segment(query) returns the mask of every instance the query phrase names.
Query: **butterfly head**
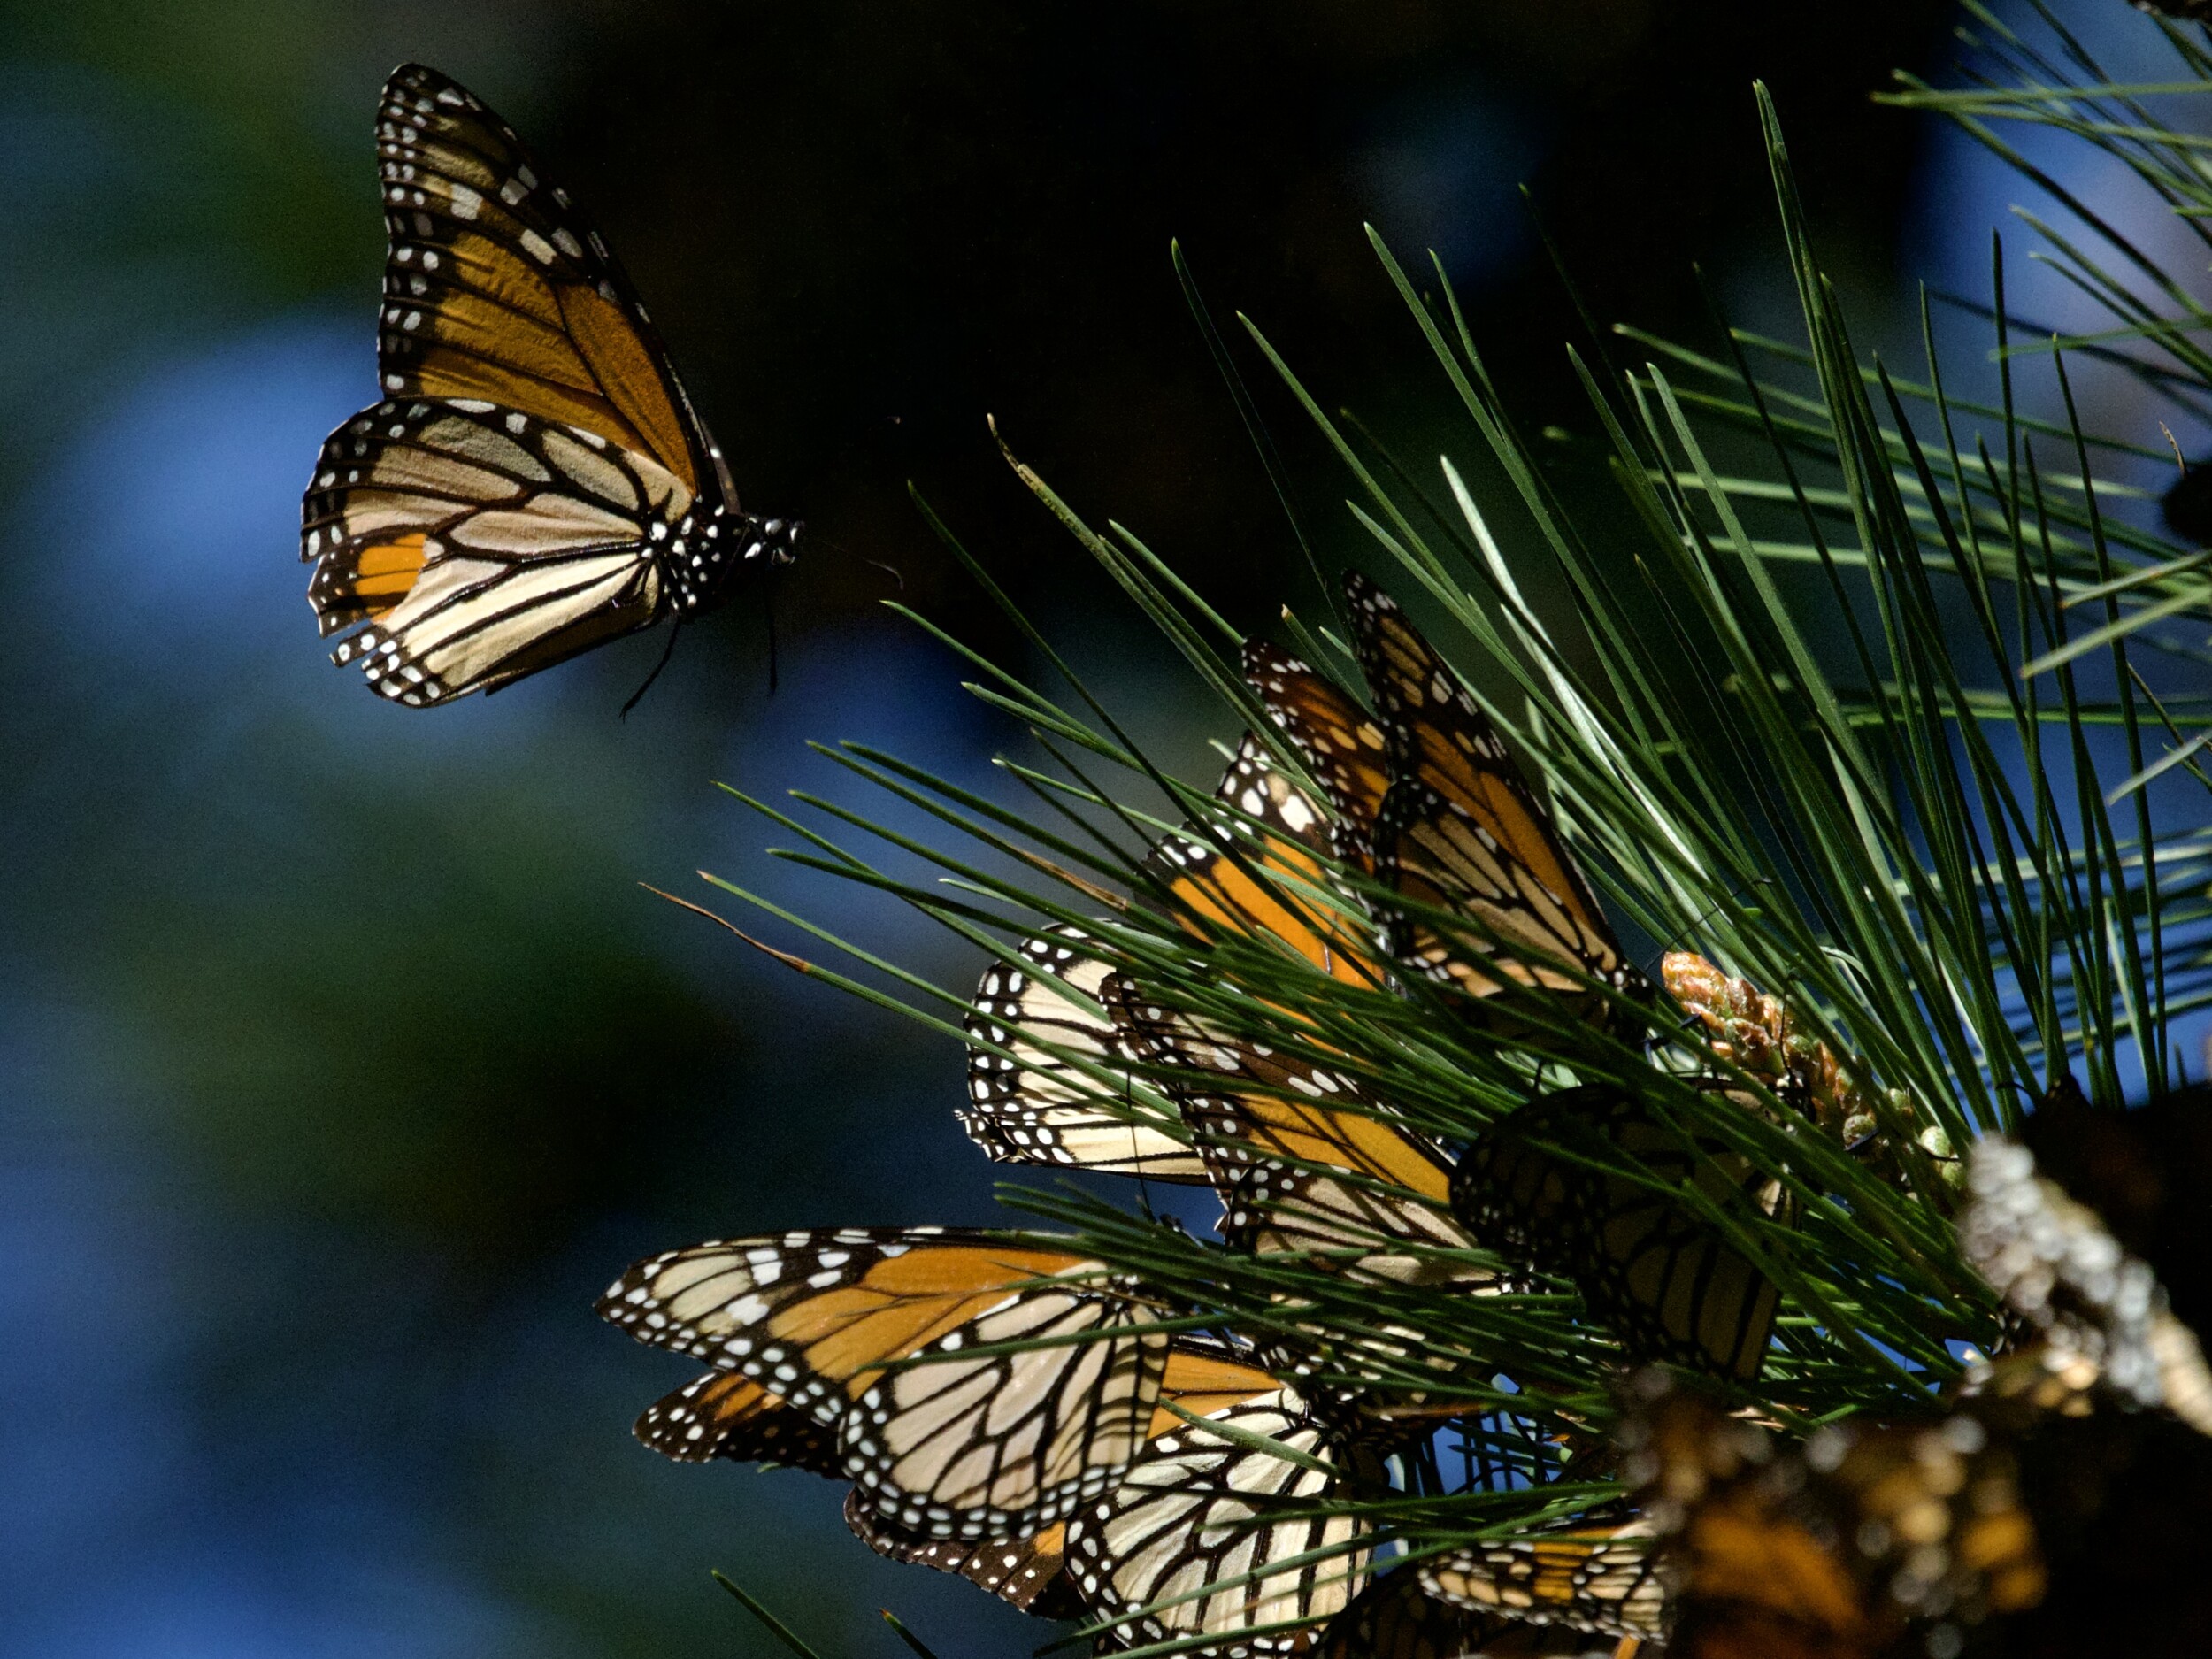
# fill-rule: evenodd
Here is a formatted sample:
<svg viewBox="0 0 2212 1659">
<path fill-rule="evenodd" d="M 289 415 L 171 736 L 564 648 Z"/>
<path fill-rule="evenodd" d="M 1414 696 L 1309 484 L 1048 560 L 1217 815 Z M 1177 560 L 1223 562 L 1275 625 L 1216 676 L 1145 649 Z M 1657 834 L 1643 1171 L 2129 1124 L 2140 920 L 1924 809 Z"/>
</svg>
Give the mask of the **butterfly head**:
<svg viewBox="0 0 2212 1659">
<path fill-rule="evenodd" d="M 741 575 L 780 568 L 793 562 L 804 526 L 802 520 L 757 517 L 718 505 L 710 511 L 687 516 L 667 543 L 667 566 L 679 613 L 687 616 L 715 608 L 727 597 L 733 580 Z"/>
</svg>

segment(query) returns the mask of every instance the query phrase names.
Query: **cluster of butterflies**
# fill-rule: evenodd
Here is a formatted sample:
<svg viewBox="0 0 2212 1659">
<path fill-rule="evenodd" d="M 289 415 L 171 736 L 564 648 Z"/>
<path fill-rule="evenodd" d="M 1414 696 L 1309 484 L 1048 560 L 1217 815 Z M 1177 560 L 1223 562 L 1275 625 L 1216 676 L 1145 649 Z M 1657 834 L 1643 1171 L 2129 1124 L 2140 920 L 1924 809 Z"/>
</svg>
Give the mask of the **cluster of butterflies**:
<svg viewBox="0 0 2212 1659">
<path fill-rule="evenodd" d="M 803 1233 L 708 1243 L 638 1263 L 604 1296 L 602 1314 L 634 1335 L 714 1367 L 644 1413 L 637 1433 L 667 1455 L 795 1464 L 849 1483 L 847 1519 L 879 1552 L 959 1573 L 1033 1613 L 1085 1618 L 1105 1652 L 1163 1644 L 1196 1655 L 1606 1655 L 1619 1659 L 1663 1638 L 1668 1607 L 1648 1518 L 1620 1509 L 1479 1548 L 1382 1554 L 1357 1500 L 1388 1489 L 1387 1463 L 1454 1416 L 1481 1417 L 1419 1331 L 1376 1317 L 1360 1354 L 1324 1353 L 1293 1307 L 1264 1331 L 1198 1335 L 1177 1299 L 1045 1238 L 902 1229 Z M 973 999 L 966 1130 L 993 1159 L 1210 1187 L 1230 1252 L 1295 1259 L 1350 1288 L 1508 1294 L 1545 1273 L 1570 1279 L 1624 1354 L 1746 1380 L 1758 1372 L 1779 1300 L 1772 1282 L 1662 1181 L 1774 1217 L 1783 1202 L 1732 1151 L 1671 1132 L 1624 1090 L 1583 1086 L 1539 1096 L 1455 1157 L 1364 1083 L 1325 1034 L 1287 1021 L 1284 1043 L 1250 1041 L 1114 961 L 1108 919 L 1048 928 L 989 968 Z M 1256 732 L 1239 744 L 1209 813 L 1152 849 L 1129 900 L 1171 918 L 1220 968 L 1217 989 L 1267 1004 L 1272 965 L 1382 997 L 1421 987 L 1458 1015 L 1531 1042 L 1560 1020 L 1633 1028 L 1650 998 L 1537 797 L 1453 672 L 1385 593 L 1354 575 L 1347 608 L 1376 714 L 1311 666 L 1260 641 L 1247 647 L 1245 676 L 1302 778 Z"/>
<path fill-rule="evenodd" d="M 2203 1489 L 2212 1474 L 2212 1373 L 2204 1358 L 2212 1100 L 2187 1094 L 2117 1119 L 2058 1087 L 2018 1141 L 1985 1141 L 1962 1165 L 1896 1095 L 1878 1103 L 1778 1002 L 1685 952 L 1667 957 L 1663 978 L 1721 1060 L 1897 1174 L 1884 1115 L 1967 1189 L 1960 1244 L 2008 1307 L 2018 1340 L 1958 1397 L 1909 1425 L 1836 1424 L 1796 1444 L 1684 1378 L 1756 1379 L 1780 1295 L 1712 1214 L 1793 1221 L 1779 1185 L 1622 1087 L 1585 1085 L 1537 1095 L 1455 1155 L 1366 1083 L 1331 1033 L 1286 1015 L 1280 1043 L 1231 1036 L 1190 989 L 1150 982 L 1103 942 L 1109 919 L 1041 932 L 989 970 L 974 999 L 966 1130 L 992 1158 L 1210 1187 L 1228 1251 L 1303 1262 L 1347 1287 L 1492 1296 L 1565 1279 L 1624 1359 L 1665 1363 L 1625 1382 L 1620 1434 L 1566 1453 L 1626 1482 L 1632 1502 L 1486 1545 L 1383 1551 L 1362 1504 L 1437 1422 L 1481 1416 L 1427 1334 L 1380 1311 L 1349 1355 L 1289 1307 L 1263 1332 L 1198 1333 L 1188 1305 L 1048 1237 L 926 1229 L 809 1231 L 702 1244 L 636 1263 L 601 1302 L 614 1325 L 710 1368 L 642 1414 L 637 1435 L 668 1457 L 795 1465 L 848 1484 L 846 1519 L 879 1553 L 960 1574 L 1022 1609 L 1087 1622 L 1100 1650 L 1394 1658 L 1844 1659 L 2212 1651 Z M 378 342 L 381 399 L 330 434 L 303 504 L 303 551 L 320 630 L 380 696 L 420 708 L 494 689 L 626 633 L 697 615 L 795 555 L 800 525 L 743 513 L 727 468 L 615 258 L 507 125 L 450 78 L 408 65 L 384 88 L 377 144 L 390 244 Z M 1309 664 L 1255 641 L 1243 669 L 1271 731 L 1246 734 L 1206 816 L 1151 849 L 1132 901 L 1171 916 L 1220 969 L 1209 994 L 1267 1011 L 1285 964 L 1377 996 L 1417 997 L 1532 1049 L 1578 1022 L 1636 1041 L 1656 997 L 1624 955 L 1549 818 L 1463 686 L 1386 595 L 1355 576 L 1348 610 L 1374 712 Z"/>
</svg>

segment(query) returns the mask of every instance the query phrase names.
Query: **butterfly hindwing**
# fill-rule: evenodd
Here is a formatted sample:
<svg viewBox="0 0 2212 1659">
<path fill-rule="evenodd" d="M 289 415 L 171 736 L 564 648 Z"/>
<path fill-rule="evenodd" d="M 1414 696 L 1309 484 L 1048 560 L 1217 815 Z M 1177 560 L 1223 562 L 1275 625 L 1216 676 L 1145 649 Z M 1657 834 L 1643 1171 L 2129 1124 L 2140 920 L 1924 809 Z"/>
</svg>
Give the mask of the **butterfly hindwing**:
<svg viewBox="0 0 2212 1659">
<path fill-rule="evenodd" d="M 642 1444 L 678 1462 L 703 1462 L 720 1457 L 740 1462 L 775 1463 L 833 1477 L 841 1468 L 833 1434 L 810 1416 L 790 1407 L 782 1398 L 737 1372 L 715 1370 L 649 1406 L 635 1423 L 634 1432 Z"/>
<path fill-rule="evenodd" d="M 1094 1007 L 1109 970 L 1084 951 L 1081 930 L 1056 926 L 1023 942 L 1018 963 L 995 962 L 985 972 L 965 1028 L 991 1047 L 971 1046 L 968 1060 L 969 1110 L 960 1115 L 968 1134 L 994 1160 L 1090 1169 L 1178 1182 L 1203 1183 L 1207 1168 L 1177 1124 L 1156 1125 L 1133 1097 L 1112 1098 L 1106 1085 L 1070 1056 L 1107 1065 L 1120 1056 L 1120 1040 L 1110 1019 Z"/>
<path fill-rule="evenodd" d="M 1649 1525 L 1633 1521 L 1602 1529 L 1571 1529 L 1453 1549 L 1421 1562 L 1417 1570 L 1421 1585 L 1432 1596 L 1455 1606 L 1531 1624 L 1554 1624 L 1616 1638 L 1656 1639 L 1664 1632 L 1665 1591 Z"/>
<path fill-rule="evenodd" d="M 419 400 L 380 404 L 333 434 L 303 507 L 304 548 L 319 561 L 310 590 L 326 634 L 367 623 L 334 651 L 333 661 L 357 665 L 382 695 L 419 705 L 492 687 L 656 620 L 663 594 L 661 572 L 649 549 L 681 522 L 690 501 L 677 480 L 651 458 L 601 446 L 589 434 L 480 406 Z"/>
<path fill-rule="evenodd" d="M 1078 1511 L 1068 1528 L 1069 1570 L 1085 1600 L 1100 1618 L 1114 1620 L 1121 1646 L 1217 1637 L 1183 1650 L 1200 1659 L 1232 1654 L 1284 1655 L 1305 1652 L 1318 1640 L 1320 1624 L 1346 1607 L 1365 1577 L 1365 1523 L 1350 1515 L 1314 1513 L 1310 1506 L 1337 1493 L 1328 1438 L 1288 1393 L 1278 1393 L 1217 1413 L 1159 1437 L 1111 1492 Z M 1254 1436 L 1290 1449 L 1302 1462 L 1254 1444 Z"/>
</svg>

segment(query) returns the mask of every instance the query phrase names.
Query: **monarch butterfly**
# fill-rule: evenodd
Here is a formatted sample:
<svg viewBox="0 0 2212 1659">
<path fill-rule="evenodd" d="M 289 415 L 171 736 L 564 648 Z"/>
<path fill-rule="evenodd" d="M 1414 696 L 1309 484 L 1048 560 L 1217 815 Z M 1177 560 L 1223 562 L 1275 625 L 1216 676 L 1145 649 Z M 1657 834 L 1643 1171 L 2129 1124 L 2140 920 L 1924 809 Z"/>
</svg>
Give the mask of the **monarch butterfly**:
<svg viewBox="0 0 2212 1659">
<path fill-rule="evenodd" d="M 561 190 L 547 182 L 518 137 L 472 94 L 433 69 L 407 64 L 384 87 L 377 145 L 390 242 L 378 342 L 382 401 L 340 426 L 326 442 L 303 507 L 303 559 L 317 562 L 309 595 L 324 637 L 350 629 L 332 660 L 358 666 L 377 694 L 418 708 L 498 687 L 612 638 L 720 603 L 738 575 L 788 563 L 802 526 L 741 512 L 723 456 L 690 403 L 620 266 Z"/>
<path fill-rule="evenodd" d="M 1338 811 L 1337 852 L 1409 902 L 1382 918 L 1393 956 L 1455 989 L 1486 1019 L 1511 1023 L 1504 1005 L 1540 990 L 1573 1014 L 1604 1018 L 1609 1002 L 1590 982 L 1641 996 L 1644 981 L 1628 963 L 1586 881 L 1490 724 L 1448 668 L 1388 596 L 1361 573 L 1345 577 L 1360 665 L 1374 694 L 1379 718 L 1370 721 L 1343 693 L 1300 660 L 1267 647 L 1247 648 L 1246 673 L 1274 720 L 1296 743 Z"/>
<path fill-rule="evenodd" d="M 835 1432 L 839 1465 L 881 1517 L 931 1537 L 972 1539 L 1038 1530 L 1111 1483 L 1141 1448 L 1158 1396 L 1170 1340 L 1132 1284 L 1094 1261 L 1031 1241 L 948 1229 L 808 1231 L 715 1242 L 664 1253 L 634 1264 L 599 1301 L 601 1315 L 642 1341 L 690 1355 L 741 1375 Z M 1054 1345 L 1010 1353 L 992 1351 L 1002 1344 L 1057 1339 Z"/>
<path fill-rule="evenodd" d="M 1367 1522 L 1353 1515 L 1317 1512 L 1310 1506 L 1338 1493 L 1337 1453 L 1325 1432 L 1286 1390 L 1210 1414 L 1161 1436 L 1113 1490 L 1079 1509 L 1068 1524 L 1069 1569 L 1086 1601 L 1126 1646 L 1219 1637 L 1220 1642 L 1179 1649 L 1198 1658 L 1302 1653 L 1318 1639 L 1315 1626 L 1343 1609 L 1365 1577 Z"/>
<path fill-rule="evenodd" d="M 1431 1596 L 1416 1568 L 1405 1566 L 1381 1576 L 1353 1601 L 1330 1627 L 1319 1650 L 1321 1659 L 1633 1659 L 1642 1644 L 1637 1637 L 1611 1638 L 1555 1624 L 1532 1624 L 1477 1611 Z"/>
<path fill-rule="evenodd" d="M 1640 1486 L 1639 1502 L 1661 1534 L 1674 1591 L 1668 1659 L 1870 1659 L 1893 1654 L 1962 1652 L 1964 1626 L 2037 1605 L 2048 1582 L 2033 1520 L 2024 1509 L 2013 1449 L 1970 1413 L 1902 1426 L 1831 1424 L 1801 1448 L 1779 1448 L 1767 1432 L 1692 1394 L 1671 1390 L 1632 1415 L 1624 1428 L 1626 1476 Z"/>
<path fill-rule="evenodd" d="M 1574 1280 L 1593 1314 L 1613 1328 L 1631 1355 L 1705 1370 L 1747 1382 L 1762 1367 L 1780 1297 L 1775 1283 L 1679 1196 L 1691 1187 L 1724 1209 L 1788 1221 L 1791 1217 L 1783 1191 L 1731 1148 L 1670 1129 L 1632 1095 L 1596 1084 L 1540 1096 L 1494 1125 L 1467 1148 L 1455 1175 L 1452 1202 L 1474 1235 L 1509 1256 Z"/>
</svg>

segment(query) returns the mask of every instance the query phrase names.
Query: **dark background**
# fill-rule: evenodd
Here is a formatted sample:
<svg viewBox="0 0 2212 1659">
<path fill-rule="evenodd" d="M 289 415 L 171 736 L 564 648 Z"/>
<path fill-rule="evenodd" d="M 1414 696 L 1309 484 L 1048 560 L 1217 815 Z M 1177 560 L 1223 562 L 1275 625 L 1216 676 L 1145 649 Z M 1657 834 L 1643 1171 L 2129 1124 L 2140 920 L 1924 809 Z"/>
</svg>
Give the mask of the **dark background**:
<svg viewBox="0 0 2212 1659">
<path fill-rule="evenodd" d="M 958 1582 L 879 1562 L 842 1532 L 833 1488 L 803 1475 L 665 1465 L 630 1441 L 628 1420 L 686 1372 L 598 1325 L 590 1299 L 634 1256 L 703 1237 L 795 1225 L 988 1221 L 994 1173 L 956 1132 L 957 1047 L 787 974 L 638 889 L 721 871 L 963 990 L 976 956 L 895 910 L 764 858 L 777 833 L 717 789 L 841 786 L 804 739 L 870 739 L 985 791 L 1019 733 L 959 693 L 960 665 L 878 605 L 893 594 L 1025 666 L 907 502 L 910 478 L 1009 587 L 1052 624 L 1150 741 L 1199 767 L 1195 695 L 997 457 L 985 416 L 1082 511 L 1130 525 L 1244 625 L 1302 592 L 1283 520 L 1171 276 L 1167 241 L 1179 236 L 1218 314 L 1249 312 L 1314 385 L 1418 458 L 1473 445 L 1359 230 L 1371 219 L 1407 259 L 1437 248 L 1528 422 L 1586 426 L 1560 349 L 1574 325 L 1515 195 L 1527 179 L 1596 313 L 1680 334 L 1705 329 L 1694 261 L 1736 314 L 1779 328 L 1787 303 L 1748 84 L 1774 87 L 1828 257 L 1875 340 L 1909 330 L 1908 270 L 1974 287 L 2012 185 L 1950 137 L 1866 101 L 1893 65 L 1941 70 L 1951 8 L 1928 0 L 1030 4 L 136 4 L 0 9 L 0 1654 L 145 1656 L 760 1655 L 769 1640 L 704 1575 L 728 1570 L 830 1655 L 895 1654 L 888 1604 L 947 1656 L 1025 1653 L 1045 1634 Z M 370 132 L 380 79 L 408 57 L 456 73 L 518 125 L 628 264 L 757 510 L 804 515 L 818 538 L 777 596 L 783 686 L 771 700 L 757 606 L 699 628 L 635 715 L 615 718 L 660 646 L 634 640 L 502 695 L 425 717 L 375 702 L 321 659 L 296 559 L 296 497 L 323 433 L 373 395 L 372 316 L 382 246 Z M 1340 477 L 1276 387 L 1261 390 L 1323 541 L 1352 545 Z M 2113 0 L 2062 8 L 2123 50 L 2146 27 Z"/>
</svg>

